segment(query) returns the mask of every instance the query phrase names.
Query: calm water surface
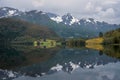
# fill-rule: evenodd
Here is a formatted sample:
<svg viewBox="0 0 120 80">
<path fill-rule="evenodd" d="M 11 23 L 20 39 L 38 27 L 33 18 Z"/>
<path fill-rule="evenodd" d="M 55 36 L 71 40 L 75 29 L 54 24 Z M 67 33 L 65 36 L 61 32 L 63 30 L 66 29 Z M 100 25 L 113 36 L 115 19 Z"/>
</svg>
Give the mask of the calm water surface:
<svg viewBox="0 0 120 80">
<path fill-rule="evenodd" d="M 40 49 L 39 47 L 27 46 L 14 46 L 10 47 L 2 47 L 0 50 L 0 80 L 120 80 L 120 75 L 119 77 L 120 71 L 120 49 L 116 47 L 109 49 L 109 48 L 101 51 L 93 50 L 95 49 L 81 48 L 61 48 L 59 47 L 47 49 Z"/>
</svg>

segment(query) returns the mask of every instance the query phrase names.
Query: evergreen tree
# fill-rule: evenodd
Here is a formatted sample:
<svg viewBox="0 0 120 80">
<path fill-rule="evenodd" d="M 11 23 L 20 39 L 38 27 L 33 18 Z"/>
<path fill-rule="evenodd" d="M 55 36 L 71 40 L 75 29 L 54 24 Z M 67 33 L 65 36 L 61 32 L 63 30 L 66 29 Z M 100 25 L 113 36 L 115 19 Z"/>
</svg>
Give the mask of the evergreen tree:
<svg viewBox="0 0 120 80">
<path fill-rule="evenodd" d="M 103 33 L 101 31 L 99 34 L 99 37 L 103 37 Z"/>
</svg>

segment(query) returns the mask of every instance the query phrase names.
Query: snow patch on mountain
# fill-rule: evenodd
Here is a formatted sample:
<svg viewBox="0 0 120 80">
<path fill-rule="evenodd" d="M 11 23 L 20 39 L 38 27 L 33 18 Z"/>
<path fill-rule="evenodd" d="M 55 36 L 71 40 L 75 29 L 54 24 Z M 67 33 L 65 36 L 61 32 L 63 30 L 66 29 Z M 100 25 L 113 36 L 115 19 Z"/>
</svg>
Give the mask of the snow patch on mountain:
<svg viewBox="0 0 120 80">
<path fill-rule="evenodd" d="M 3 12 L 4 11 L 8 10 L 6 8 L 2 8 Z"/>
<path fill-rule="evenodd" d="M 56 21 L 58 23 L 59 23 L 63 21 L 61 17 L 59 16 L 55 17 L 51 17 L 51 20 Z"/>
<path fill-rule="evenodd" d="M 16 9 L 7 7 L 2 7 L 4 8 L 0 8 L 0 18 L 7 17 L 15 16 L 21 14 L 19 13 L 23 13 L 22 12 Z"/>
<path fill-rule="evenodd" d="M 67 13 L 67 14 L 62 16 L 63 22 L 61 23 L 63 23 L 70 26 L 74 25 L 78 24 L 76 25 L 80 25 L 79 19 L 78 19 L 74 17 L 69 13 Z"/>
<path fill-rule="evenodd" d="M 9 11 L 8 12 L 8 16 L 10 16 L 14 15 L 16 11 L 12 10 L 11 10 Z"/>
<path fill-rule="evenodd" d="M 74 17 L 73 18 L 70 23 L 69 25 L 71 25 L 75 23 L 78 23 L 80 26 L 80 23 L 78 19 Z"/>
<path fill-rule="evenodd" d="M 43 15 L 47 14 L 46 13 L 39 10 L 35 10 L 36 15 L 38 13 L 39 13 Z"/>
<path fill-rule="evenodd" d="M 90 23 L 92 21 L 88 19 L 85 19 L 87 20 L 85 21 Z"/>
<path fill-rule="evenodd" d="M 93 19 L 94 18 L 82 18 L 81 20 L 80 18 L 80 23 L 82 20 L 82 23 L 87 24 L 97 24 L 98 21 Z"/>
</svg>

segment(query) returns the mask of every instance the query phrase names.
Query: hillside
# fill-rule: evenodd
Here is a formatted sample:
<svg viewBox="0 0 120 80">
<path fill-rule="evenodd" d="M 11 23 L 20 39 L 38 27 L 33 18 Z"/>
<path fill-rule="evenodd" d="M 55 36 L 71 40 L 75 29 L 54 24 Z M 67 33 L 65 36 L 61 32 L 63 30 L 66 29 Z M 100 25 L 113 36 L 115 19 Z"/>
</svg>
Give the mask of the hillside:
<svg viewBox="0 0 120 80">
<path fill-rule="evenodd" d="M 104 43 L 109 44 L 120 44 L 120 27 L 119 29 L 113 30 L 108 32 L 104 34 L 104 40 L 105 38 Z"/>
<path fill-rule="evenodd" d="M 33 39 L 44 38 L 58 38 L 58 37 L 55 32 L 46 27 L 36 25 L 23 21 L 15 19 L 7 18 L 2 18 L 4 19 L 0 19 L 0 34 L 5 37 L 6 40 L 10 40 L 10 41 L 14 39 L 24 40 L 27 39 L 29 40 L 35 38 Z"/>
</svg>

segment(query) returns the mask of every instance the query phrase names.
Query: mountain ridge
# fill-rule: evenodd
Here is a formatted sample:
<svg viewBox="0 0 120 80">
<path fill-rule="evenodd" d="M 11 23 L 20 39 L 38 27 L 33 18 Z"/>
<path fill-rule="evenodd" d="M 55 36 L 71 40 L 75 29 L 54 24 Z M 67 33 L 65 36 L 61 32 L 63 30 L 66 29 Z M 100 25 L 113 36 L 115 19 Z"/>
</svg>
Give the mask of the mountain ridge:
<svg viewBox="0 0 120 80">
<path fill-rule="evenodd" d="M 99 32 L 103 32 L 103 33 L 108 31 L 113 30 L 117 28 L 120 28 L 120 25 L 114 24 L 107 24 L 109 23 L 102 21 L 104 22 L 101 22 L 97 21 L 92 18 L 84 19 L 78 19 L 74 17 L 69 13 L 63 16 L 60 16 L 56 14 L 47 12 L 43 12 L 39 10 L 34 10 L 22 12 L 18 10 L 15 11 L 18 11 L 17 15 L 9 16 L 8 14 L 7 17 L 15 18 L 23 20 L 29 22 L 40 25 L 46 26 L 50 28 L 56 32 L 59 36 L 66 38 L 70 38 L 74 37 L 79 38 L 77 37 L 89 38 L 98 36 Z M 3 8 L 0 8 L 0 14 L 5 12 L 6 13 L 10 12 L 8 11 L 3 11 L 2 13 Z"/>
<path fill-rule="evenodd" d="M 11 8 L 11 7 L 2 7 L 0 8 L 0 13 L 1 15 L 0 15 L 0 18 L 1 18 L 1 16 L 3 17 L 5 17 L 5 16 L 2 16 L 3 15 L 2 13 L 3 13 L 2 11 L 3 11 L 7 13 L 7 10 L 10 14 L 8 14 L 8 18 L 9 16 L 16 16 L 16 15 L 25 14 L 25 13 L 31 13 L 31 12 L 34 12 L 34 13 L 47 14 L 47 16 L 49 16 L 49 17 L 51 20 L 55 21 L 54 19 L 51 18 L 58 18 L 58 17 L 60 18 L 63 19 L 63 20 L 61 21 L 62 22 L 62 21 L 66 21 L 66 20 L 64 20 L 64 19 L 74 19 L 73 23 L 77 23 L 78 22 L 79 23 L 82 20 L 86 21 L 86 22 L 94 22 L 94 23 L 101 22 L 94 19 L 93 18 L 81 18 L 81 19 L 77 18 L 73 16 L 73 17 L 71 13 L 67 13 L 61 16 L 58 15 L 58 14 L 50 13 L 50 12 L 44 12 L 40 10 L 20 11 L 21 10 L 15 9 L 15 8 Z M 107 23 L 107 22 L 104 21 L 101 21 Z M 12 12 L 12 11 L 14 11 Z M 15 13 L 17 13 L 15 14 Z M 10 15 L 10 14 L 12 14 Z M 56 22 L 57 22 L 57 21 Z M 64 22 L 65 23 L 65 22 Z M 67 23 L 66 24 L 67 24 Z M 70 24 L 69 24 L 70 25 Z M 116 25 L 117 25 L 117 24 Z"/>
</svg>

